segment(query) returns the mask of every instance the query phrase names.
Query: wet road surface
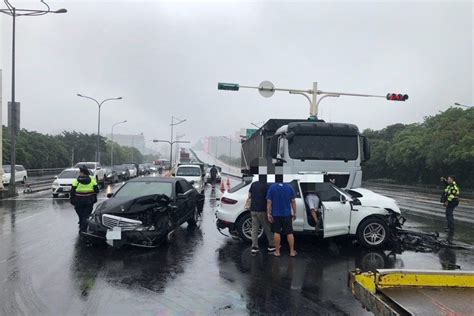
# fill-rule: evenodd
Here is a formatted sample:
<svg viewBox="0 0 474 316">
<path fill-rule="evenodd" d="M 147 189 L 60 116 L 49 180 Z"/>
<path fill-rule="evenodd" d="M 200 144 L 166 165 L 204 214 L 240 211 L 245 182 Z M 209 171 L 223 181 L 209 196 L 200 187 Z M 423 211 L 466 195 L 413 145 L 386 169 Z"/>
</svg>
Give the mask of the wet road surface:
<svg viewBox="0 0 474 316">
<path fill-rule="evenodd" d="M 177 231 L 172 242 L 153 250 L 129 248 L 88 247 L 82 243 L 77 234 L 77 216 L 67 199 L 52 199 L 49 192 L 41 192 L 0 202 L 0 315 L 74 315 L 79 314 L 102 315 L 118 314 L 155 315 L 207 315 L 282 314 L 293 315 L 342 314 L 361 315 L 368 314 L 352 296 L 347 285 L 347 273 L 357 267 L 367 271 L 376 268 L 401 268 L 440 269 L 460 264 L 462 270 L 474 270 L 474 256 L 471 250 L 442 249 L 436 253 L 419 253 L 408 251 L 394 255 L 389 250 L 379 251 L 362 249 L 347 239 L 315 240 L 311 237 L 297 236 L 296 247 L 299 253 L 296 259 L 285 255 L 278 259 L 261 252 L 254 257 L 250 252 L 250 246 L 223 236 L 216 230 L 214 213 L 217 202 L 207 195 L 203 218 L 196 229 L 190 230 L 184 225 Z M 444 222 L 422 217 L 409 217 L 406 227 L 430 232 L 443 230 Z M 455 237 L 456 242 L 474 244 L 474 237 L 469 227 L 458 226 Z M 101 193 L 101 199 L 105 199 L 105 193 Z"/>
</svg>

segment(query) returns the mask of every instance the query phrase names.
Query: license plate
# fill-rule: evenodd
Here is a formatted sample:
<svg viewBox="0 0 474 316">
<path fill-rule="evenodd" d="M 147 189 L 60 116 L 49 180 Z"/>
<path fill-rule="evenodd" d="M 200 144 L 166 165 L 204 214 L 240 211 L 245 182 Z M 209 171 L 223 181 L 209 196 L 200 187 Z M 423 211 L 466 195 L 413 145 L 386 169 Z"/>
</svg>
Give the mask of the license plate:
<svg viewBox="0 0 474 316">
<path fill-rule="evenodd" d="M 121 240 L 121 228 L 119 227 L 113 227 L 112 231 L 111 229 L 107 230 L 106 237 L 107 240 Z"/>
<path fill-rule="evenodd" d="M 71 187 L 67 186 L 65 187 L 63 187 L 63 191 L 67 192 L 71 191 Z"/>
</svg>

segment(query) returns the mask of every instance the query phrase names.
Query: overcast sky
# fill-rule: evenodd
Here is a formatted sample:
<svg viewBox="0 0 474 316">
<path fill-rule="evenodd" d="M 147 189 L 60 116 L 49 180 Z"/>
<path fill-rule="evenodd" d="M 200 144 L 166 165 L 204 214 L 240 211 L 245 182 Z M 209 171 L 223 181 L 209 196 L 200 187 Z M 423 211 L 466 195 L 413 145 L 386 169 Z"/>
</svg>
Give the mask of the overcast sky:
<svg viewBox="0 0 474 316">
<path fill-rule="evenodd" d="M 90 101 L 76 96 L 78 92 L 100 99 L 122 95 L 123 100 L 106 103 L 102 109 L 102 134 L 109 133 L 112 123 L 126 119 L 130 122 L 117 128 L 116 133 L 144 133 L 146 138 L 169 138 L 169 123 L 172 115 L 189 120 L 175 129 L 192 142 L 205 135 L 228 135 L 243 127 L 251 127 L 250 122 L 259 122 L 271 118 L 306 118 L 310 109 L 304 97 L 279 92 L 267 100 L 253 90 L 229 92 L 216 90 L 218 81 L 255 85 L 264 80 L 270 80 L 279 88 L 310 89 L 313 81 L 318 81 L 320 90 L 377 94 L 396 92 L 409 94 L 410 98 L 406 103 L 353 97 L 329 98 L 321 102 L 320 117 L 325 120 L 355 123 L 361 128 L 379 129 L 397 122 L 408 123 L 421 121 L 424 116 L 435 114 L 456 102 L 473 104 L 473 5 L 471 1 L 427 2 L 382 2 L 210 1 L 101 1 L 49 1 L 52 9 L 67 7 L 68 14 L 18 18 L 17 27 L 17 101 L 21 102 L 22 128 L 55 134 L 63 130 L 75 130 L 95 134 L 97 127 L 97 106 Z M 6 102 L 10 97 L 11 19 L 2 15 L 0 23 L 1 65 L 4 70 L 3 122 L 6 123 Z M 19 6 L 38 7 L 39 2 L 11 1 Z"/>
</svg>

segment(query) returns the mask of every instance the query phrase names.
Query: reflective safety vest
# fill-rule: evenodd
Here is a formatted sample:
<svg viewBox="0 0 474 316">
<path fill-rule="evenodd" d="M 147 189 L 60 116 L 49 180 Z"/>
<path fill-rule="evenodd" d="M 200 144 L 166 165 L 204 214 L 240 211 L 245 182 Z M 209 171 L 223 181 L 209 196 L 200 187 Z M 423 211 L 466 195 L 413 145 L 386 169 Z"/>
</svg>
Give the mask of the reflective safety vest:
<svg viewBox="0 0 474 316">
<path fill-rule="evenodd" d="M 83 184 L 81 183 L 76 179 L 75 178 L 72 184 L 72 185 L 75 189 L 75 192 L 81 194 L 94 193 L 94 186 L 97 186 L 97 183 L 95 178 L 91 176 L 89 176 L 91 180 L 89 184 Z"/>
<path fill-rule="evenodd" d="M 460 192 L 460 191 L 455 181 L 451 184 L 448 184 L 446 188 L 445 189 L 445 193 L 447 197 L 447 201 L 450 202 L 459 196 Z"/>
</svg>

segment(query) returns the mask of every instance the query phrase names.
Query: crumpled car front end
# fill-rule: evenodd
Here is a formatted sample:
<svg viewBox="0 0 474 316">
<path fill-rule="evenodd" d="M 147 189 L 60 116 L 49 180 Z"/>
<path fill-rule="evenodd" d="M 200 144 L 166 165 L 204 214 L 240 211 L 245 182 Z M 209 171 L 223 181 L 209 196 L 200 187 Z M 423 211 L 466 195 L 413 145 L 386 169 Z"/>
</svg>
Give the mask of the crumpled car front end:
<svg viewBox="0 0 474 316">
<path fill-rule="evenodd" d="M 137 199 L 127 200 L 112 198 L 98 205 L 88 220 L 88 227 L 86 232 L 81 235 L 91 241 L 102 241 L 114 247 L 119 247 L 126 244 L 140 247 L 153 248 L 159 246 L 172 229 L 169 213 L 169 201 L 158 200 L 155 196 L 150 196 Z"/>
</svg>

